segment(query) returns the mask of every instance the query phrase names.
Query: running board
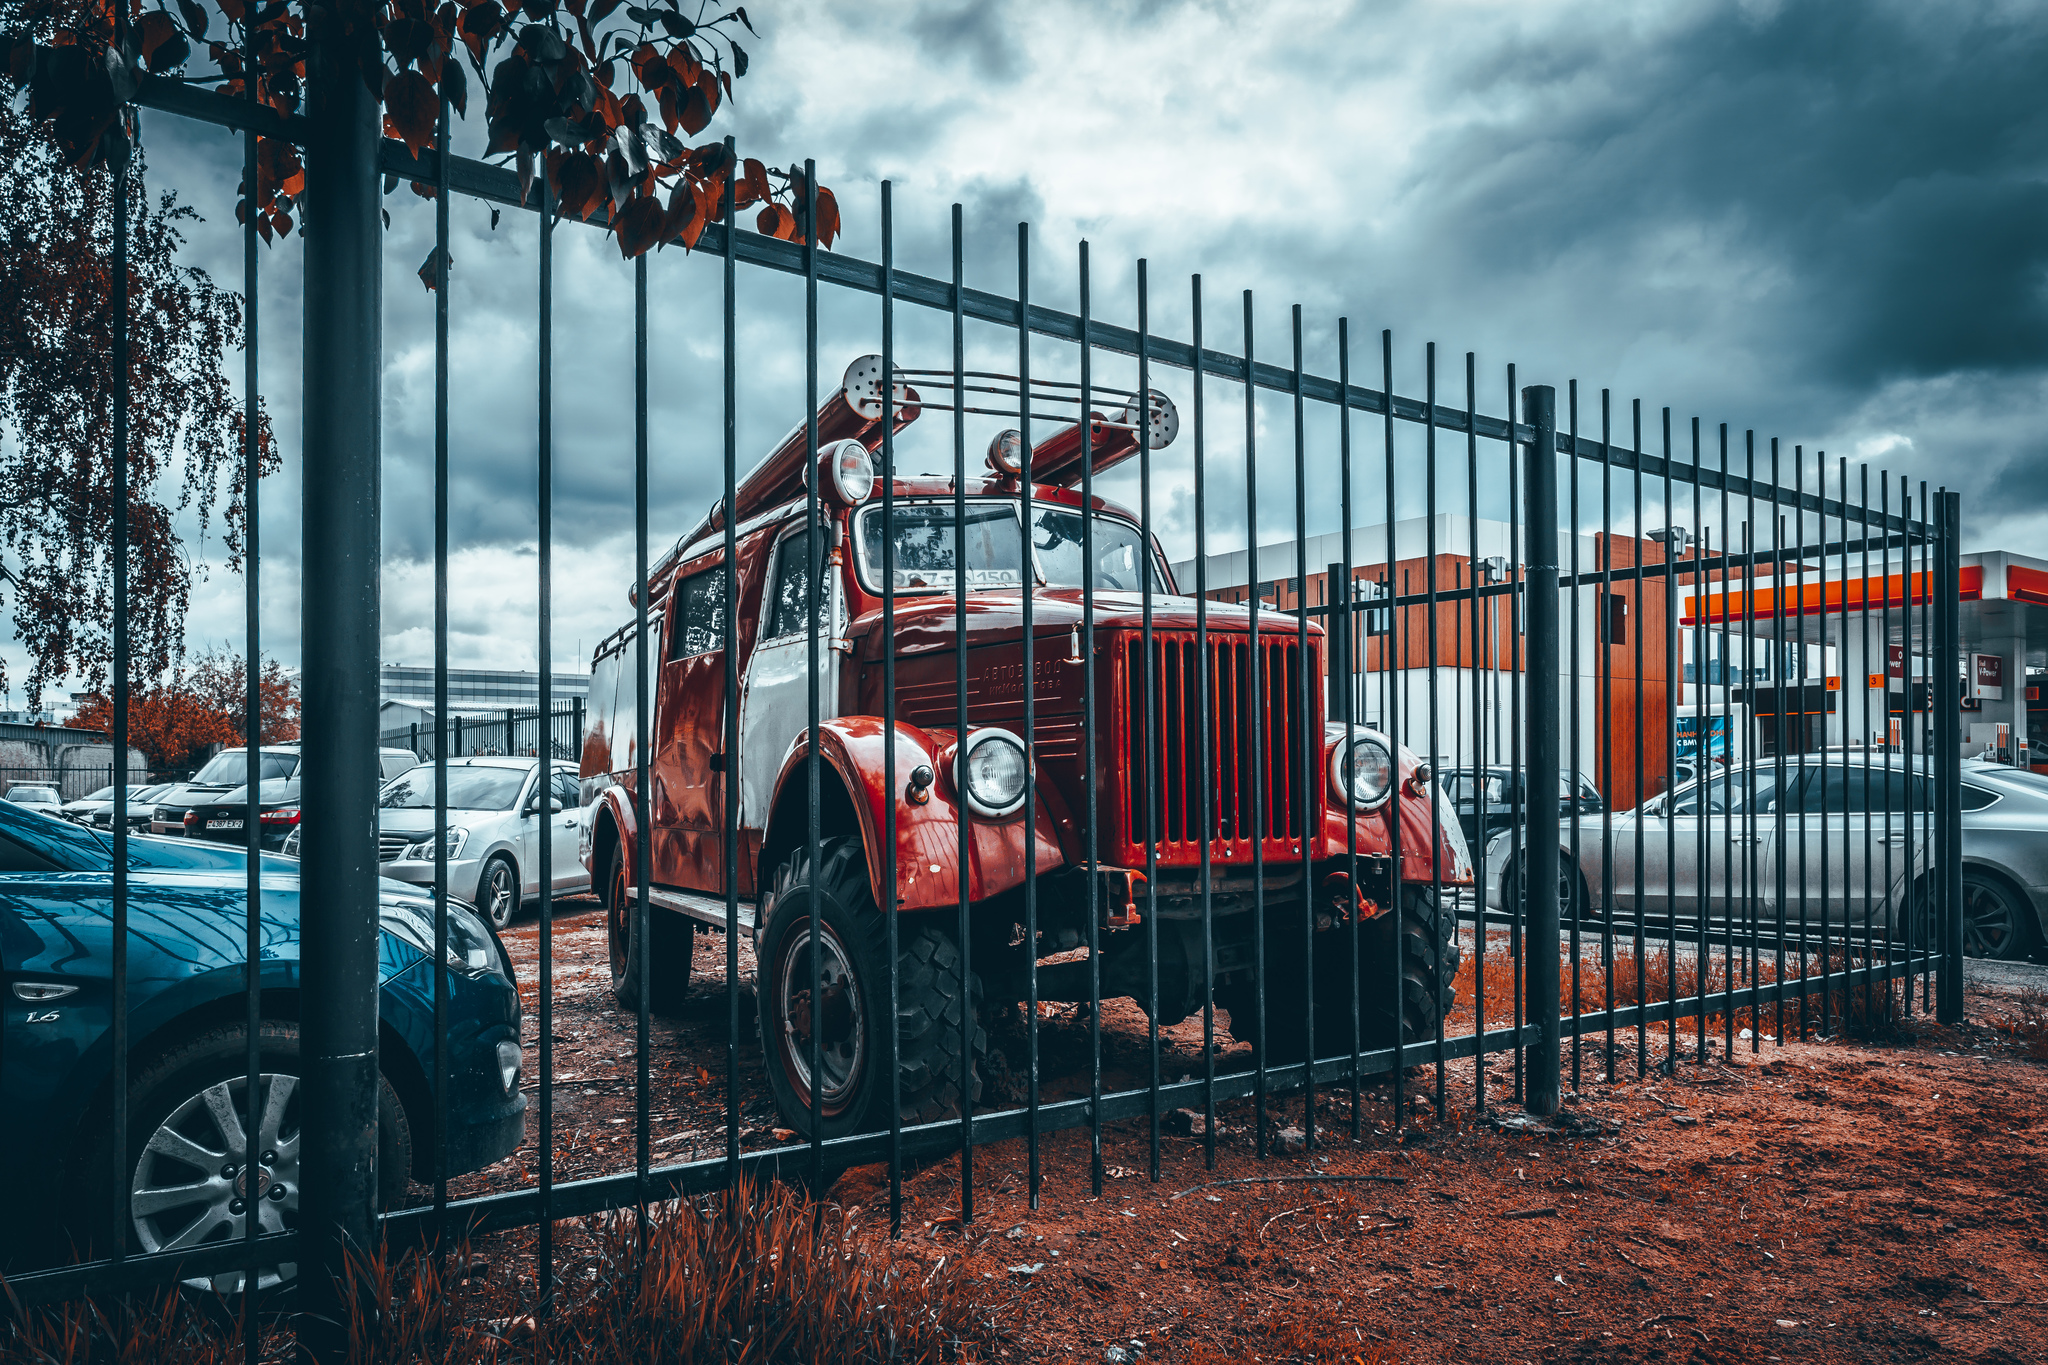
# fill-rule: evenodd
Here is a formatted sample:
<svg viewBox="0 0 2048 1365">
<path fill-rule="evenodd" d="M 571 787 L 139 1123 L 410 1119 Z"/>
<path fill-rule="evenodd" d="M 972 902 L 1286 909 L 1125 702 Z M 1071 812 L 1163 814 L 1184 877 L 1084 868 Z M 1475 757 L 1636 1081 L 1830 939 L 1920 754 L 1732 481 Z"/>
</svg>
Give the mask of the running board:
<svg viewBox="0 0 2048 1365">
<path fill-rule="evenodd" d="M 727 923 L 727 906 L 724 899 L 662 887 L 653 887 L 648 890 L 649 905 L 682 914 L 723 929 Z M 738 922 L 742 932 L 751 937 L 755 928 L 755 905 L 751 900 L 743 898 L 738 901 Z M 624 892 L 629 900 L 637 895 L 637 889 L 629 885 Z"/>
</svg>

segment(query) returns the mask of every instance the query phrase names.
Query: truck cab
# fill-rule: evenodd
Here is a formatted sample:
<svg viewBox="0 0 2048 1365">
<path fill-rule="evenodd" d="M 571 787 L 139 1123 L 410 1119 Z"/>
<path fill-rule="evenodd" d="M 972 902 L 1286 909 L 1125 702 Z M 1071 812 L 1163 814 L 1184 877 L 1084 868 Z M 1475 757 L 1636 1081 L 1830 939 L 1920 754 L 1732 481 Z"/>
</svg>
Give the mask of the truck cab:
<svg viewBox="0 0 2048 1365">
<path fill-rule="evenodd" d="M 1351 1051 L 1351 926 L 1363 947 L 1358 1008 L 1367 1048 L 1432 1035 L 1450 1004 L 1458 947 L 1442 888 L 1471 881 L 1465 838 L 1425 765 L 1374 731 L 1324 716 L 1325 638 L 1319 622 L 1184 597 L 1138 517 L 1074 485 L 1172 437 L 1178 421 L 1164 395 L 1101 391 L 1110 409 L 1060 426 L 1027 452 L 1016 430 L 1000 431 L 970 478 L 883 471 L 884 442 L 928 410 L 977 401 L 1010 380 L 981 376 L 982 393 L 954 395 L 952 372 L 896 371 L 886 389 L 879 357 L 862 357 L 830 400 L 741 481 L 732 500 L 683 537 L 648 577 L 647 717 L 638 715 L 638 624 L 617 631 L 597 648 L 580 775 L 590 801 L 583 856 L 607 904 L 614 987 L 626 1007 L 675 1008 L 687 991 L 693 936 L 705 928 L 751 934 L 770 1086 L 789 1125 L 834 1136 L 887 1126 L 890 914 L 894 916 L 902 1121 L 954 1116 L 980 1096 L 989 1012 L 1027 997 L 1069 1002 L 1128 995 L 1164 1027 L 1204 1007 L 1211 979 L 1234 1032 L 1279 1061 Z M 650 905 L 644 942 L 635 915 L 643 845 Z M 1266 999 L 1290 1004 L 1262 1012 L 1253 983 L 1263 933 Z M 1077 394 L 1031 389 L 1035 412 Z M 1314 978 L 1316 1009 L 1293 1007 Z M 647 794 L 637 800 L 644 728 Z"/>
</svg>

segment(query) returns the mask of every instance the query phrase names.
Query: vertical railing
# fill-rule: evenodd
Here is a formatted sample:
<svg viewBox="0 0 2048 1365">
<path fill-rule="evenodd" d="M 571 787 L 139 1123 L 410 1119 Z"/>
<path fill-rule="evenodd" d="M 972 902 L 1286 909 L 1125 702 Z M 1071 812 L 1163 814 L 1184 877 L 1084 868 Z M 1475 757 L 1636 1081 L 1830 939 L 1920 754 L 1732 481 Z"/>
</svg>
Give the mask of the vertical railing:
<svg viewBox="0 0 2048 1365">
<path fill-rule="evenodd" d="M 1530 834 L 1526 894 L 1527 906 L 1526 1016 L 1540 1029 L 1540 1037 L 1527 1051 L 1525 1104 L 1530 1113 L 1547 1117 L 1560 1108 L 1559 851 L 1555 832 L 1560 826 L 1558 725 L 1558 512 L 1556 486 L 1557 444 L 1554 388 L 1537 384 L 1522 389 L 1523 406 L 1533 433 L 1522 458 L 1528 553 L 1524 611 L 1528 626 L 1528 746 L 1527 817 Z"/>
</svg>

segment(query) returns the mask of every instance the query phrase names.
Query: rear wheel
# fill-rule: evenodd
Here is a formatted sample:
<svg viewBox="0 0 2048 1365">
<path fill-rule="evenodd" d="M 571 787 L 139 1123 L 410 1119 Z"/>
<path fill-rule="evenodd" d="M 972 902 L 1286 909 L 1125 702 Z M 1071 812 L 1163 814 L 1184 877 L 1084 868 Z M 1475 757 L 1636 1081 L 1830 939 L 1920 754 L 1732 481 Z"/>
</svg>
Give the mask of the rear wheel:
<svg viewBox="0 0 2048 1365">
<path fill-rule="evenodd" d="M 696 924 L 687 917 L 650 905 L 647 914 L 647 956 L 648 1004 L 650 1013 L 668 1015 L 680 1012 L 688 996 Z M 630 883 L 623 846 L 613 850 L 606 900 L 607 932 L 612 988 L 622 1010 L 638 1012 L 640 1001 L 642 943 L 637 931 L 637 897 L 627 893 Z"/>
<path fill-rule="evenodd" d="M 1965 956 L 2005 960 L 2026 958 L 2034 946 L 2036 925 L 2032 913 L 2018 893 L 2000 879 L 1977 872 L 1965 871 L 1962 880 L 1963 952 Z"/>
<path fill-rule="evenodd" d="M 775 873 L 773 904 L 756 945 L 760 982 L 761 1033 L 771 1090 L 784 1121 L 808 1139 L 815 1127 L 829 1138 L 885 1128 L 890 1114 L 887 920 L 874 901 L 858 839 L 824 840 L 815 873 L 806 849 L 796 849 Z M 900 1116 L 907 1125 L 956 1117 L 980 1096 L 988 1052 L 978 977 L 962 978 L 960 949 L 951 936 L 926 915 L 900 919 L 896 1021 L 900 1048 Z M 963 1021 L 969 1036 L 967 1061 L 962 1060 Z M 815 944 L 818 965 L 813 976 L 811 957 Z M 813 1038 L 819 1057 L 814 1080 Z"/>
</svg>

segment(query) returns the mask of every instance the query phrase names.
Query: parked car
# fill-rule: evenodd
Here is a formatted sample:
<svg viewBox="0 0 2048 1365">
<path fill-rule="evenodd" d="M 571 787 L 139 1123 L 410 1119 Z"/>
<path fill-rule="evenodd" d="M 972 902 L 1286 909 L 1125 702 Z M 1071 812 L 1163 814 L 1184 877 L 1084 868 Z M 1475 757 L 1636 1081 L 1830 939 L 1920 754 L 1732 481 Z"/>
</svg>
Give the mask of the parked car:
<svg viewBox="0 0 2048 1365">
<path fill-rule="evenodd" d="M 811 464 L 803 422 L 648 577 L 661 634 L 650 640 L 650 829 L 633 818 L 638 736 L 635 625 L 619 629 L 596 649 L 581 754 L 595 797 L 584 858 L 606 901 L 613 986 L 622 1008 L 637 1008 L 643 962 L 654 1008 L 670 1009 L 687 990 L 696 925 L 754 931 L 765 1072 L 787 1126 L 831 1137 L 888 1126 L 890 979 L 897 970 L 901 1119 L 918 1124 L 961 1112 L 981 1092 L 986 1036 L 971 1021 L 1025 998 L 1034 961 L 1039 999 L 1089 1001 L 1092 970 L 1104 997 L 1134 997 L 1170 1026 L 1206 1003 L 1199 877 L 1204 843 L 1213 855 L 1213 968 L 1232 1032 L 1277 1061 L 1350 1049 L 1349 944 L 1362 941 L 1367 981 L 1405 971 L 1408 989 L 1363 997 L 1366 1047 L 1431 1036 L 1454 1000 L 1455 916 L 1434 897 L 1432 866 L 1454 885 L 1472 880 L 1465 841 L 1448 809 L 1437 819 L 1422 763 L 1372 729 L 1326 724 L 1321 687 L 1301 706 L 1298 679 L 1321 676 L 1324 628 L 1289 617 L 1220 603 L 1206 605 L 1207 656 L 1197 656 L 1196 602 L 1178 594 L 1158 546 L 1127 511 L 1079 496 L 1084 444 L 1096 472 L 1171 440 L 1178 420 L 1163 395 L 1135 396 L 1117 420 L 1059 428 L 1033 449 L 1031 503 L 1020 498 L 1021 436 L 997 433 L 986 469 L 957 492 L 948 477 L 898 477 L 888 520 L 875 492 L 885 369 L 865 356 L 816 417 L 820 457 Z M 1133 723 L 1149 630 L 1163 717 L 1149 762 Z M 956 730 L 956 588 L 968 588 L 966 734 Z M 1267 1001 L 1304 1000 L 1315 964 L 1314 1008 L 1254 1008 L 1253 962 L 1264 937 Z M 885 779 L 883 675 L 895 658 L 895 780 Z M 1036 848 L 1037 940 L 1019 929 L 1027 846 Z M 820 804 L 809 802 L 810 698 L 822 703 Z M 647 933 L 637 930 L 635 867 L 643 837 L 652 871 Z M 1190 692 L 1204 669 L 1218 723 L 1205 750 Z M 881 883 L 884 810 L 897 812 L 896 882 Z M 1204 769 L 1217 775 L 1216 827 L 1200 828 L 1199 781 Z M 736 752 L 721 732 L 729 667 L 738 681 Z M 883 631 L 884 545 L 893 546 L 894 635 Z M 1024 670 L 1022 593 L 1032 593 L 1035 662 Z M 1094 962 L 1047 962 L 1101 930 Z M 1034 755 L 1021 735 L 1025 687 L 1038 698 Z M 1146 828 L 1146 768 L 1159 773 L 1156 829 Z M 1095 773 L 1083 771 L 1081 735 L 1100 735 Z M 899 384 L 898 422 L 918 416 L 916 392 Z M 968 866 L 958 856 L 963 810 L 975 823 Z M 1099 824 L 1085 828 L 1088 782 L 1098 779 Z M 1084 595 L 1093 598 L 1093 653 L 1084 658 Z M 816 490 L 821 525 L 806 523 L 806 484 Z M 815 862 L 807 838 L 814 807 L 823 823 Z M 724 555 L 726 515 L 737 529 L 737 561 Z M 724 851 L 728 814 L 737 826 L 737 864 Z M 897 963 L 886 960 L 892 911 L 900 943 Z M 727 923 L 727 884 L 739 896 L 738 924 Z M 725 637 L 727 602 L 737 610 L 737 638 Z M 1311 956 L 1300 927 L 1306 922 L 1323 947 Z M 1345 855 L 1355 830 L 1359 885 Z M 825 980 L 808 984 L 814 951 Z M 1390 856 L 1397 819 L 1403 859 Z"/>
<path fill-rule="evenodd" d="M 292 1006 L 298 982 L 299 892 L 296 863 L 265 855 L 261 890 L 263 1111 L 261 1168 L 250 1181 L 232 1118 L 246 1108 L 243 934 L 247 854 L 204 842 L 139 837 L 129 842 L 128 909 L 129 1151 L 114 1152 L 111 1134 L 112 859 L 105 835 L 0 806 L 0 974 L 8 982 L 0 1105 L 17 1118 L 0 1132 L 0 1162 L 34 1177 L 0 1182 L 0 1268 L 23 1269 L 78 1250 L 106 1252 L 112 1215 L 110 1192 L 126 1184 L 134 1196 L 127 1246 L 138 1253 L 182 1249 L 241 1237 L 251 1183 L 265 1231 L 292 1226 L 299 1199 L 296 1169 L 300 1026 Z M 452 896 L 448 904 L 447 1011 L 450 1058 L 448 1170 L 461 1173 L 492 1164 L 515 1150 L 524 1132 L 519 1001 L 510 963 L 490 927 Z M 387 882 L 380 896 L 380 1200 L 394 1206 L 411 1179 L 432 1179 L 434 934 L 432 898 Z M 213 1278 L 216 1291 L 240 1291 L 239 1272 Z M 259 1287 L 280 1278 L 276 1268 L 261 1274 Z"/>
<path fill-rule="evenodd" d="M 1501 830 L 1511 826 L 1517 812 L 1526 807 L 1526 787 L 1518 770 L 1507 765 L 1449 770 L 1441 776 L 1444 794 L 1454 807 L 1469 847 L 1481 847 Z M 1600 813 L 1606 808 L 1598 789 L 1585 774 L 1560 773 L 1561 812 L 1569 819 L 1575 803 L 1581 818 Z"/>
<path fill-rule="evenodd" d="M 31 783 L 16 783 L 7 790 L 6 800 L 16 806 L 45 816 L 63 818 L 63 805 L 56 787 Z"/>
<path fill-rule="evenodd" d="M 184 816 L 185 836 L 245 847 L 249 804 L 246 784 L 232 789 L 216 800 L 188 808 Z M 300 820 L 300 776 L 263 781 L 258 788 L 258 819 L 262 849 L 279 851 Z"/>
<path fill-rule="evenodd" d="M 221 750 L 185 783 L 178 784 L 158 797 L 150 821 L 150 833 L 179 836 L 194 832 L 185 817 L 197 806 L 216 807 L 225 804 L 230 793 L 245 786 L 248 768 L 246 747 Z M 264 746 L 261 757 L 260 782 L 267 783 L 297 777 L 301 758 L 298 744 Z M 407 749 L 379 748 L 380 780 L 387 781 L 418 764 L 416 756 Z"/>
<path fill-rule="evenodd" d="M 154 816 L 156 800 L 173 789 L 177 783 L 154 783 L 130 794 L 127 812 L 127 823 L 131 832 L 146 832 Z M 113 822 L 113 802 L 110 798 L 92 812 L 89 822 L 93 828 L 110 832 Z"/>
<path fill-rule="evenodd" d="M 521 907 L 539 896 L 539 854 L 542 839 L 550 841 L 552 893 L 573 894 L 589 890 L 591 878 L 578 857 L 578 782 L 575 764 L 554 761 L 545 772 L 538 757 L 467 756 L 448 760 L 448 884 L 467 896 L 473 889 L 476 906 L 499 928 L 506 926 Z M 385 785 L 379 798 L 380 857 L 384 876 L 429 887 L 435 882 L 434 836 L 436 789 L 434 765 L 422 763 Z"/>
<path fill-rule="evenodd" d="M 246 781 L 248 768 L 246 747 L 221 749 L 188 780 L 174 785 L 156 799 L 149 826 L 152 834 L 182 837 L 186 832 L 184 819 L 186 811 L 199 804 L 215 804 L 215 800 Z M 300 760 L 299 745 L 263 746 L 260 756 L 260 780 L 287 779 L 296 773 Z"/>
<path fill-rule="evenodd" d="M 1597 831 L 1589 839 L 1582 824 L 1576 876 L 1566 847 L 1559 892 L 1566 913 L 1633 915 L 1636 907 L 1636 832 L 1643 827 L 1643 911 L 1720 919 L 1734 912 L 1776 920 L 1782 871 L 1787 922 L 1798 924 L 1802 891 L 1807 923 L 1864 926 L 1895 938 L 1904 935 L 1908 880 L 1924 877 L 1932 857 L 1925 826 L 1934 796 L 1926 762 L 1878 752 L 1836 751 L 1784 759 L 1761 759 L 1735 765 L 1615 817 L 1610 861 Z M 1964 764 L 1961 792 L 1964 952 L 1971 956 L 2017 958 L 2039 947 L 2048 924 L 2048 778 L 2002 766 Z M 1489 906 L 1504 906 L 1520 871 L 1503 832 L 1488 846 Z M 1929 943 L 1929 924 L 1911 929 L 1914 943 Z M 1924 914 L 1932 901 L 1917 893 L 1910 904 Z M 1699 860 L 1703 833 L 1708 862 Z M 1916 813 L 1908 829 L 1907 802 Z"/>
<path fill-rule="evenodd" d="M 117 788 L 113 785 L 108 785 L 75 800 L 63 804 L 63 817 L 81 824 L 92 824 L 97 816 L 107 816 L 99 822 L 103 825 L 110 823 L 114 795 Z M 128 783 L 127 788 L 128 801 L 131 809 L 140 801 L 147 799 L 145 795 L 158 789 L 158 784 L 144 783 Z"/>
</svg>

